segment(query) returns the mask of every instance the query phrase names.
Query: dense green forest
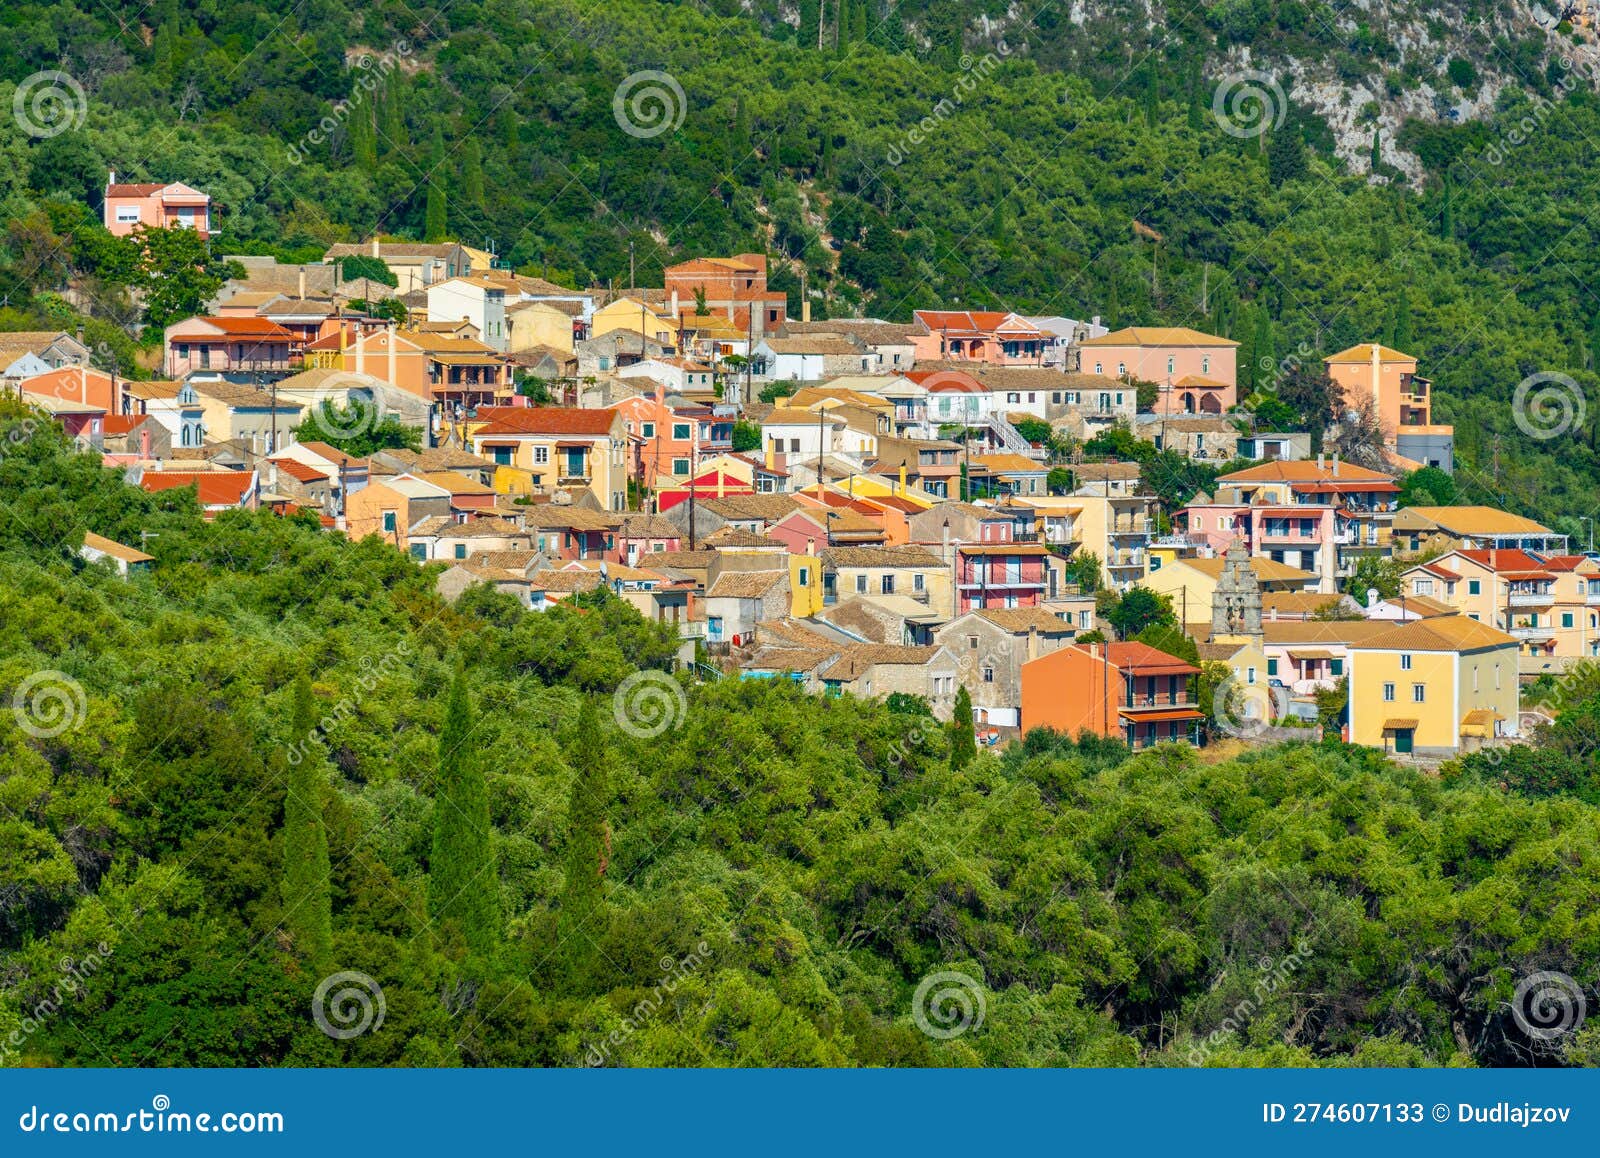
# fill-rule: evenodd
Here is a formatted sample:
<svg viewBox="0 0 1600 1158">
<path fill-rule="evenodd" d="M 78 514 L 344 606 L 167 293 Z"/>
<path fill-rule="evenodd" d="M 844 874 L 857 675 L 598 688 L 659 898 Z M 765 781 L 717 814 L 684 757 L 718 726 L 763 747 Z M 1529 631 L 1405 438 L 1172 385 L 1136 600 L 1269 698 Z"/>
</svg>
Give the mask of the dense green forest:
<svg viewBox="0 0 1600 1158">
<path fill-rule="evenodd" d="M 69 447 L 58 431 L 7 414 L 0 438 L 0 687 L 12 707 L 0 715 L 0 1048 L 7 1065 L 1561 1065 L 1600 1061 L 1600 1029 L 1539 1041 L 1513 1023 L 1517 982 L 1540 970 L 1591 980 L 1600 951 L 1600 826 L 1591 703 L 1565 738 L 1560 778 L 1470 760 L 1436 778 L 1336 744 L 1278 747 L 1219 762 L 1177 745 L 1130 759 L 1124 748 L 1035 733 L 1000 756 L 959 744 L 911 698 L 887 706 L 732 679 L 698 686 L 666 673 L 675 643 L 614 597 L 585 598 L 540 615 L 481 587 L 448 605 L 432 591 L 433 573 L 373 539 L 356 545 L 300 519 L 236 512 L 203 522 L 188 491 L 148 495 Z M 155 569 L 126 579 L 75 554 L 85 530 L 146 544 Z M 641 680 L 658 698 L 647 718 L 634 715 Z"/>
<path fill-rule="evenodd" d="M 1420 79 L 1398 68 L 1395 47 L 1361 28 L 1343 39 L 1304 5 L 1210 4 L 1172 25 L 1154 56 L 1099 37 L 1105 20 L 1080 29 L 1047 5 L 1006 52 L 978 35 L 982 5 L 942 0 L 891 9 L 876 1 L 837 5 L 822 50 L 811 37 L 816 4 L 801 3 L 804 33 L 775 18 L 776 9 L 619 0 L 588 7 L 565 0 L 466 0 L 446 5 L 328 1 L 61 0 L 7 4 L 0 16 L 0 107 L 12 104 L 11 82 L 61 69 L 83 90 L 83 117 L 44 137 L 0 121 L 1 325 L 70 324 L 78 318 L 59 295 L 70 286 L 95 314 L 90 336 L 129 370 L 135 367 L 126 286 L 168 286 L 106 241 L 92 212 L 109 168 L 129 179 L 183 179 L 213 194 L 222 220 L 221 251 L 316 257 L 329 243 L 383 233 L 491 244 L 516 267 L 573 283 L 627 282 L 631 245 L 640 282 L 658 282 L 660 267 L 698 252 L 768 251 L 796 308 L 803 278 L 819 312 L 905 318 L 915 307 L 960 304 L 1206 327 L 1240 339 L 1243 386 L 1269 391 L 1279 373 L 1361 340 L 1382 339 L 1418 353 L 1456 430 L 1463 498 L 1526 510 L 1579 535 L 1599 476 L 1600 406 L 1587 406 L 1556 440 L 1525 437 L 1510 414 L 1514 386 L 1531 372 L 1566 372 L 1588 393 L 1600 344 L 1599 249 L 1587 211 L 1597 198 L 1600 111 L 1589 76 L 1564 71 L 1531 44 L 1495 43 L 1514 76 L 1488 122 L 1408 125 L 1403 141 L 1428 165 L 1422 186 L 1346 173 L 1328 152 L 1329 134 L 1287 82 L 1270 133 L 1251 137 L 1225 132 L 1213 110 L 1223 51 L 1300 45 L 1355 78 L 1394 67 L 1399 90 Z M 647 137 L 623 129 L 633 114 L 659 117 Z M 669 73 L 671 84 L 624 83 L 649 70 Z"/>
</svg>

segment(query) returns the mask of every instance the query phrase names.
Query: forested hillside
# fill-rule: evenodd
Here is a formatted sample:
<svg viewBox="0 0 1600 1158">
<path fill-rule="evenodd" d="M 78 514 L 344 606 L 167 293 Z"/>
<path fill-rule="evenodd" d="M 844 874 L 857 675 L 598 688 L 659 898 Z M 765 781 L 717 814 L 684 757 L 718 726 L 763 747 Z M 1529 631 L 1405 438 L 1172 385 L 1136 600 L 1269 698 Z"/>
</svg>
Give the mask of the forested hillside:
<svg viewBox="0 0 1600 1158">
<path fill-rule="evenodd" d="M 1114 50 L 1099 19 L 1077 26 L 1046 5 L 1028 35 L 1002 36 L 984 14 L 965 6 L 838 5 L 823 49 L 768 11 L 619 0 L 593 6 L 508 0 L 430 5 L 272 0 L 211 3 L 10 3 L 0 14 L 0 75 L 13 83 L 57 69 L 71 129 L 30 136 L 15 119 L 0 123 L 0 205 L 7 225 L 0 322 L 16 328 L 76 319 L 58 293 L 97 315 L 90 332 L 133 370 L 133 349 L 104 326 L 125 323 L 125 271 L 97 245 L 94 210 L 109 168 L 129 179 L 182 179 L 208 190 L 220 206 L 223 250 L 315 257 L 331 242 L 382 233 L 490 244 L 521 269 L 574 283 L 629 279 L 659 283 L 659 267 L 691 254 L 764 250 L 787 259 L 773 279 L 797 303 L 803 278 L 819 312 L 905 318 L 914 307 L 961 304 L 1207 327 L 1243 341 L 1241 387 L 1269 388 L 1281 369 L 1374 337 L 1416 352 L 1442 398 L 1436 413 L 1455 424 L 1465 497 L 1537 513 L 1578 535 L 1600 472 L 1595 443 L 1600 407 L 1587 407 L 1561 439 L 1529 439 L 1511 420 L 1511 392 L 1528 373 L 1562 371 L 1590 390 L 1600 333 L 1593 226 L 1600 120 L 1589 72 L 1551 58 L 1547 42 L 1495 41 L 1493 57 L 1518 60 L 1486 121 L 1412 122 L 1396 137 L 1427 165 L 1415 188 L 1381 165 L 1376 185 L 1332 157 L 1329 132 L 1287 78 L 1253 113 L 1232 62 L 1242 46 L 1317 44 L 1345 25 L 1312 21 L 1296 34 L 1293 4 L 1270 18 L 1245 5 L 1219 6 L 1172 29 L 1158 56 Z M 1394 66 L 1400 49 L 1352 31 L 1335 57 Z M 26 107 L 41 94 L 0 82 L 0 105 Z"/>
<path fill-rule="evenodd" d="M 148 495 L 11 414 L 0 431 L 0 686 L 19 691 L 0 721 L 0 1055 L 11 1065 L 874 1065 L 1595 1064 L 1600 1030 L 1540 1039 L 1518 1027 L 1550 1016 L 1518 981 L 1548 969 L 1587 979 L 1600 955 L 1600 835 L 1593 750 L 1575 745 L 1567 781 L 1465 765 L 1441 781 L 1342 746 L 1283 746 L 1215 764 L 1178 745 L 1145 755 L 1033 733 L 1027 744 L 965 760 L 914 699 L 888 707 L 737 680 L 695 687 L 663 672 L 674 645 L 614 597 L 585 598 L 537 616 L 482 588 L 450 607 L 432 592 L 433 573 L 373 539 L 357 545 L 296 519 L 231 511 L 206 524 L 187 490 Z M 74 553 L 86 530 L 147 543 L 156 569 L 124 579 Z"/>
</svg>

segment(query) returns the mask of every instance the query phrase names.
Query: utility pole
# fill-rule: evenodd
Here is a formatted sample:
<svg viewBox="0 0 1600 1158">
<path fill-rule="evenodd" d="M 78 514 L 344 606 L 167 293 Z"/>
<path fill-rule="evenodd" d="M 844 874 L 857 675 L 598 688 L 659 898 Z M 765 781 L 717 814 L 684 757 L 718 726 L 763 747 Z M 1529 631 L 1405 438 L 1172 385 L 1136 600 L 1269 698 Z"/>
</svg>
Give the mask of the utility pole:
<svg viewBox="0 0 1600 1158">
<path fill-rule="evenodd" d="M 696 499 L 697 451 L 698 447 L 697 432 L 698 424 L 696 420 L 691 427 L 692 432 L 691 441 L 691 466 L 689 484 L 689 542 L 691 551 L 696 550 Z"/>
</svg>

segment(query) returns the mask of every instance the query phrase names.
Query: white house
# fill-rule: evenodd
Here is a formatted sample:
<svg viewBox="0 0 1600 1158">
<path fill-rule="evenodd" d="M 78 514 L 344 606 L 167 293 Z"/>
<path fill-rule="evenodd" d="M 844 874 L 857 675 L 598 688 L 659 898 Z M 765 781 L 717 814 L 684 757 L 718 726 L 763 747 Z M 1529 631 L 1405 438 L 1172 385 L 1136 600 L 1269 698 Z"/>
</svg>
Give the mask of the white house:
<svg viewBox="0 0 1600 1158">
<path fill-rule="evenodd" d="M 682 357 L 661 356 L 647 358 L 617 369 L 616 373 L 619 378 L 647 378 L 662 383 L 672 392 L 677 393 L 710 391 L 714 386 L 712 366 Z"/>
<path fill-rule="evenodd" d="M 833 456 L 848 453 L 845 436 L 848 429 L 844 420 L 824 413 L 781 407 L 773 410 L 762 423 L 763 443 L 776 454 L 803 459 L 814 459 L 823 451 Z"/>
<path fill-rule="evenodd" d="M 509 350 L 509 336 L 506 321 L 506 282 L 479 276 L 458 276 L 432 285 L 427 288 L 429 322 L 452 322 L 466 320 L 476 327 L 481 341 L 502 353 Z"/>
</svg>

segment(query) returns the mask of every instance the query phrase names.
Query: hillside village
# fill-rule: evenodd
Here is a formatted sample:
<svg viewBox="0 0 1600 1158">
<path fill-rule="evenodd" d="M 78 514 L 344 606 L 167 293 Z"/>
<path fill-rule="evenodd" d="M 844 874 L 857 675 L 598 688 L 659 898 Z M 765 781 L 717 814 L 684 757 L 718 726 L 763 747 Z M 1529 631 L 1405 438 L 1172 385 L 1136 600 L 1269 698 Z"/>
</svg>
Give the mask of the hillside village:
<svg viewBox="0 0 1600 1158">
<path fill-rule="evenodd" d="M 1237 342 L 1181 326 L 1110 329 L 1099 320 L 927 307 L 906 323 L 792 316 L 762 254 L 707 255 L 664 268 L 659 285 L 574 289 L 509 270 L 491 253 L 460 244 L 378 240 L 330 247 L 321 262 L 290 266 L 248 255 L 204 312 L 165 327 L 156 378 L 138 381 L 99 369 L 83 340 L 62 330 L 0 334 L 0 383 L 146 491 L 192 487 L 208 518 L 233 508 L 315 513 L 328 533 L 378 537 L 438 572 L 438 589 L 451 599 L 478 583 L 513 594 L 532 614 L 602 586 L 679 634 L 681 663 L 706 679 L 788 679 L 824 695 L 921 696 L 945 720 L 968 698 L 980 742 L 1001 743 L 1036 727 L 1119 738 L 1131 746 L 1334 732 L 1350 742 L 1424 760 L 1522 740 L 1539 716 L 1521 709 L 1521 684 L 1600 652 L 1600 562 L 1545 526 L 1496 508 L 1399 502 L 1409 476 L 1453 472 L 1453 430 L 1433 421 L 1433 386 L 1412 355 L 1370 341 L 1323 358 L 1333 408 L 1373 437 L 1322 447 L 1305 431 L 1268 429 L 1241 399 Z M 208 231 L 208 195 L 185 184 L 120 184 L 109 177 L 103 223 L 115 234 L 171 225 Z M 133 573 L 151 562 L 135 545 L 90 538 L 83 552 Z M 405 436 L 361 455 L 333 444 L 398 430 Z"/>
</svg>

